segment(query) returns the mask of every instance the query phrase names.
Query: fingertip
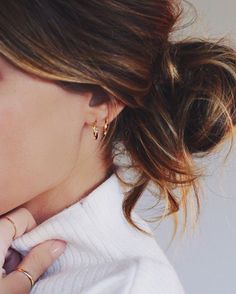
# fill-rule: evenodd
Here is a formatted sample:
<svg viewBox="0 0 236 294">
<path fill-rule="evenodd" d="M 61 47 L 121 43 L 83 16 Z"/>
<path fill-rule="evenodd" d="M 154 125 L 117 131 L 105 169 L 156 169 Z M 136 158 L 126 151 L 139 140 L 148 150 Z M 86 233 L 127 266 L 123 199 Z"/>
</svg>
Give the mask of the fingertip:
<svg viewBox="0 0 236 294">
<path fill-rule="evenodd" d="M 51 255 L 52 253 L 53 258 L 56 258 L 62 254 L 65 250 L 67 243 L 65 241 L 61 240 L 55 240 L 50 247 Z"/>
</svg>

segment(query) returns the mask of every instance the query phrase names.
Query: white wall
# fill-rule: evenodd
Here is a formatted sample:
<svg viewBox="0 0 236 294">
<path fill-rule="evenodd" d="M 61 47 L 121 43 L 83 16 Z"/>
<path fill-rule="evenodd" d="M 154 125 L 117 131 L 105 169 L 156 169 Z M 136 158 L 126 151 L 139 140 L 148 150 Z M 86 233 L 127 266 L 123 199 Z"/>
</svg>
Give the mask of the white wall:
<svg viewBox="0 0 236 294">
<path fill-rule="evenodd" d="M 182 240 L 178 237 L 169 248 L 167 248 L 172 232 L 172 224 L 170 220 L 165 220 L 156 228 L 155 233 L 158 242 L 175 268 L 185 289 L 187 294 L 231 294 L 236 293 L 236 183 L 236 146 L 234 148 L 225 164 L 223 164 L 223 159 L 227 152 L 230 144 L 226 142 L 220 154 L 216 154 L 207 159 L 202 162 L 207 169 L 208 176 L 202 179 L 205 196 L 201 196 L 201 205 L 202 211 L 200 216 L 200 220 L 193 235 L 188 231 Z M 185 35 L 203 36 L 214 37 L 226 35 L 236 41 L 236 0 L 195 0 L 190 2 L 194 4 L 197 9 L 199 16 L 196 24 L 178 33 Z M 141 208 L 148 207 L 141 202 Z M 152 215 L 156 215 L 153 210 Z"/>
</svg>

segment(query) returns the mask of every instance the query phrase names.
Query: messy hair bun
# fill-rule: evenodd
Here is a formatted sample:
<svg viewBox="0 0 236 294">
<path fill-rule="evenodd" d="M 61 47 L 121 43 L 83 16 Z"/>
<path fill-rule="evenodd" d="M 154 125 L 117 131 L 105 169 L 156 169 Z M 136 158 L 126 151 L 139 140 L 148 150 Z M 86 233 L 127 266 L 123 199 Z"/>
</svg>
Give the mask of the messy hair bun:
<svg viewBox="0 0 236 294">
<path fill-rule="evenodd" d="M 107 167 L 120 177 L 118 165 L 115 161 L 118 143 L 125 148 L 121 151 L 130 156 L 131 161 L 124 164 L 126 169 L 133 168 L 138 172 L 138 179 L 132 183 L 123 203 L 124 216 L 133 226 L 139 229 L 131 217 L 131 211 L 150 182 L 161 192 L 154 193 L 159 201 L 163 200 L 167 213 L 161 216 L 172 214 L 176 222 L 176 213 L 181 207 L 187 216 L 187 202 L 197 199 L 197 212 L 199 213 L 198 179 L 201 175 L 193 160 L 194 155 L 205 154 L 213 149 L 234 131 L 235 119 L 236 53 L 234 46 L 227 45 L 223 38 L 217 41 L 206 39 L 187 38 L 181 41 L 170 41 L 170 36 L 178 27 L 176 26 L 184 11 L 182 1 L 165 0 L 130 1 L 126 0 L 55 1 L 30 1 L 26 2 L 10 1 L 0 3 L 0 53 L 25 71 L 54 81 L 69 90 L 78 91 L 90 90 L 94 95 L 94 99 L 103 95 L 112 103 L 123 102 L 126 106 L 111 123 L 108 132 L 101 145 Z M 180 198 L 174 192 L 175 188 L 180 188 Z M 188 193 L 192 187 L 195 195 Z"/>
<path fill-rule="evenodd" d="M 226 44 L 224 38 L 213 42 L 202 39 L 187 39 L 175 43 L 169 44 L 163 53 L 162 62 L 156 69 L 156 82 L 158 89 L 156 94 L 166 101 L 166 108 L 176 131 L 178 139 L 181 143 L 191 154 L 211 152 L 225 137 L 236 122 L 235 108 L 236 80 L 236 54 L 234 49 Z"/>
<path fill-rule="evenodd" d="M 186 206 L 190 200 L 189 190 L 194 189 L 197 205 L 197 217 L 200 212 L 200 204 L 198 195 L 199 179 L 202 175 L 202 169 L 197 167 L 194 162 L 194 157 L 202 157 L 210 153 L 228 138 L 230 134 L 233 135 L 236 118 L 236 51 L 226 44 L 226 39 L 223 38 L 213 42 L 199 38 L 188 38 L 174 43 L 166 43 L 166 47 L 153 64 L 152 86 L 147 94 L 143 98 L 143 106 L 135 109 L 125 108 L 119 119 L 120 141 L 124 142 L 127 149 L 141 171 L 140 188 L 136 195 L 137 200 L 141 194 L 142 189 L 147 183 L 144 178 L 153 180 L 161 190 L 160 195 L 169 203 L 167 215 L 177 212 L 181 204 L 185 209 L 185 218 L 187 215 Z M 128 197 L 124 206 L 127 213 L 133 204 Z M 181 193 L 180 199 L 170 191 L 180 187 Z"/>
</svg>

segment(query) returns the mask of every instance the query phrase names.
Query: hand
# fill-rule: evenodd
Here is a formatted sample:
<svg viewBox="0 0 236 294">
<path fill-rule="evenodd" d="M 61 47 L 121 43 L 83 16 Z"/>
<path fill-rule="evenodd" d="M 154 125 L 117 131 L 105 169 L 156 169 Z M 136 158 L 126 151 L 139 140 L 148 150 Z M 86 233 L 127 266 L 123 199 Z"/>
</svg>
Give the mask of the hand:
<svg viewBox="0 0 236 294">
<path fill-rule="evenodd" d="M 31 284 L 29 279 L 23 272 L 15 271 L 16 267 L 20 267 L 29 272 L 35 282 L 47 269 L 54 261 L 58 257 L 62 254 L 66 246 L 65 241 L 55 240 L 48 240 L 39 244 L 31 249 L 31 251 L 23 259 L 20 254 L 10 247 L 15 232 L 14 225 L 4 216 L 0 218 L 0 294 L 25 294 L 30 292 L 31 288 Z M 34 228 L 37 225 L 31 213 L 25 208 L 20 208 L 10 213 L 6 214 L 15 224 L 16 228 L 16 233 L 15 238 L 20 236 Z M 1 270 L 3 274 L 1 276 Z"/>
</svg>

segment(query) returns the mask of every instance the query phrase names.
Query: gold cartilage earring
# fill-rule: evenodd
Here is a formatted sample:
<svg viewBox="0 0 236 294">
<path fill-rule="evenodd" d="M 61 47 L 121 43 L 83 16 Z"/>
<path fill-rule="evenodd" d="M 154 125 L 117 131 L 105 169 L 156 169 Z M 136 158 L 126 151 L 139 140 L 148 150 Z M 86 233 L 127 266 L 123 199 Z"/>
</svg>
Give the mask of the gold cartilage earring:
<svg viewBox="0 0 236 294">
<path fill-rule="evenodd" d="M 106 117 L 105 122 L 105 124 L 103 128 L 103 137 L 105 137 L 107 133 L 108 125 L 108 120 Z"/>
<path fill-rule="evenodd" d="M 96 141 L 98 138 L 98 127 L 97 129 L 96 124 L 97 120 L 96 119 L 92 127 L 93 129 L 93 134 L 95 138 Z"/>
</svg>

